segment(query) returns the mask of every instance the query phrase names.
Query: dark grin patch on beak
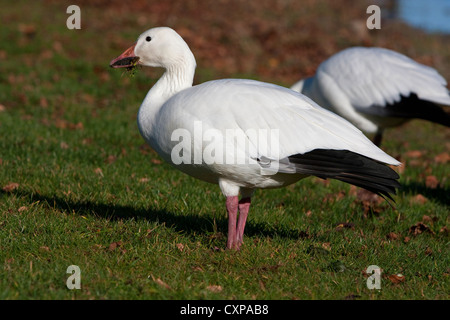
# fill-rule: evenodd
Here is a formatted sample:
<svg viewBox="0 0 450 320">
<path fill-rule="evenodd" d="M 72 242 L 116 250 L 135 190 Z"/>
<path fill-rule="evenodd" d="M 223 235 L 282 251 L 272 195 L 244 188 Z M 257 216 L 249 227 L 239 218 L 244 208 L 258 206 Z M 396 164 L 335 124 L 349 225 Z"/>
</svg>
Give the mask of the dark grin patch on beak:
<svg viewBox="0 0 450 320">
<path fill-rule="evenodd" d="M 135 68 L 139 60 L 139 57 L 133 56 L 135 57 L 126 57 L 112 62 L 110 65 L 113 68 L 126 68 L 129 70 Z"/>
</svg>

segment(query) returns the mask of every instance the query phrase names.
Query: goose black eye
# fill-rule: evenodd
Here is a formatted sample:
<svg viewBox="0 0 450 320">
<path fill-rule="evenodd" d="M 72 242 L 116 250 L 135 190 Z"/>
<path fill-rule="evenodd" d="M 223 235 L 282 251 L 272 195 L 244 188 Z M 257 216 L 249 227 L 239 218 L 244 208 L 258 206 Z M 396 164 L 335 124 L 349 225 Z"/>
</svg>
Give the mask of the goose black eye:
<svg viewBox="0 0 450 320">
<path fill-rule="evenodd" d="M 147 42 L 149 42 L 153 39 L 149 36 L 147 36 L 146 39 Z"/>
</svg>

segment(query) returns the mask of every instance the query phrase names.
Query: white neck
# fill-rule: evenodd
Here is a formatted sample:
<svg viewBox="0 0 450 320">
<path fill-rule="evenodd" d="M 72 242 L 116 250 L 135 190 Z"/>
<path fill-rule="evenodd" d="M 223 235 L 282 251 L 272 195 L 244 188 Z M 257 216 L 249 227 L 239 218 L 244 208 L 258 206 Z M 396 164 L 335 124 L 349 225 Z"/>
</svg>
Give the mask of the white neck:
<svg viewBox="0 0 450 320">
<path fill-rule="evenodd" d="M 149 91 L 140 107 L 138 114 L 138 126 L 141 133 L 145 138 L 151 136 L 155 124 L 154 122 L 155 116 L 163 106 L 166 101 L 179 92 L 187 88 L 192 87 L 196 64 L 193 54 L 191 53 L 171 66 L 167 67 L 165 72 L 153 87 Z"/>
</svg>

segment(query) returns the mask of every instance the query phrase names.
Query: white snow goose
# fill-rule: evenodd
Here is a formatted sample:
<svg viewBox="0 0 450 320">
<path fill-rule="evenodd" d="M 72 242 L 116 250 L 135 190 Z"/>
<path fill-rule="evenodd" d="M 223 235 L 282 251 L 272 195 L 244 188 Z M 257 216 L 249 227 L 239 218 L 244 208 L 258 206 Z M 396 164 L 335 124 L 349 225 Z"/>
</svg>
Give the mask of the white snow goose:
<svg viewBox="0 0 450 320">
<path fill-rule="evenodd" d="M 446 85 L 446 80 L 433 68 L 420 64 L 406 56 L 388 49 L 373 47 L 354 47 L 343 50 L 332 56 L 320 64 L 314 76 L 301 80 L 293 85 L 291 89 L 302 93 L 312 99 L 321 106 L 330 110 L 347 119 L 360 129 L 369 134 L 374 134 L 374 143 L 380 146 L 384 129 L 397 126 L 413 118 L 428 120 L 445 126 L 450 127 L 450 116 L 440 106 L 450 106 L 450 95 Z"/>
<path fill-rule="evenodd" d="M 255 189 L 283 187 L 309 176 L 341 180 L 364 188 L 385 197 L 391 197 L 399 186 L 397 173 L 386 164 L 399 165 L 399 162 L 378 148 L 350 123 L 333 113 L 322 108 L 308 98 L 287 88 L 258 81 L 235 79 L 216 80 L 192 86 L 196 64 L 195 58 L 185 41 L 172 28 L 158 27 L 149 30 L 140 35 L 136 43 L 109 64 L 114 68 L 131 68 L 137 64 L 165 68 L 165 72 L 147 94 L 138 112 L 138 127 L 144 139 L 165 160 L 183 172 L 201 180 L 218 184 L 226 199 L 228 218 L 227 248 L 239 249 L 243 241 L 244 229 L 250 205 L 250 199 Z"/>
</svg>

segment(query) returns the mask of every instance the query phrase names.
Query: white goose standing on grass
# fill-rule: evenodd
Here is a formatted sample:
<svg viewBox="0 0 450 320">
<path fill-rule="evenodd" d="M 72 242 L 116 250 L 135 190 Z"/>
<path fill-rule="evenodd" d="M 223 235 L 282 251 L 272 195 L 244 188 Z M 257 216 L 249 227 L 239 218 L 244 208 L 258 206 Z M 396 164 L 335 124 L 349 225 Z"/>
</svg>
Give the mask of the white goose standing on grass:
<svg viewBox="0 0 450 320">
<path fill-rule="evenodd" d="M 256 188 L 273 188 L 285 186 L 311 175 L 325 179 L 332 178 L 356 185 L 386 197 L 396 193 L 398 174 L 386 164 L 397 165 L 401 164 L 377 147 L 349 122 L 322 108 L 308 98 L 287 88 L 252 80 L 227 79 L 211 81 L 192 87 L 196 63 L 195 58 L 185 41 L 172 28 L 158 27 L 149 30 L 140 35 L 136 43 L 109 64 L 114 68 L 133 68 L 136 64 L 165 68 L 165 72 L 147 94 L 138 112 L 138 127 L 145 140 L 163 159 L 182 171 L 196 178 L 219 185 L 222 192 L 226 197 L 226 207 L 228 214 L 227 248 L 237 249 L 241 246 L 252 194 Z M 229 139 L 229 131 L 235 134 Z"/>
<path fill-rule="evenodd" d="M 413 118 L 428 120 L 445 126 L 450 127 L 450 116 L 439 105 L 450 106 L 450 95 L 446 85 L 446 81 L 435 69 L 421 64 L 397 52 L 382 48 L 353 47 L 342 51 L 332 56 L 320 64 L 314 76 L 301 80 L 293 85 L 291 89 L 304 94 L 323 107 L 328 109 L 347 119 L 364 132 L 374 135 L 374 143 L 380 146 L 384 129 L 400 125 Z"/>
</svg>

